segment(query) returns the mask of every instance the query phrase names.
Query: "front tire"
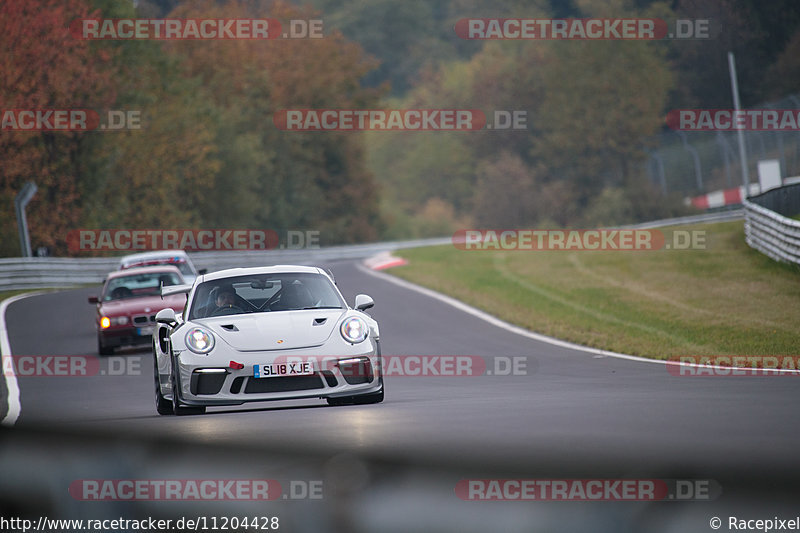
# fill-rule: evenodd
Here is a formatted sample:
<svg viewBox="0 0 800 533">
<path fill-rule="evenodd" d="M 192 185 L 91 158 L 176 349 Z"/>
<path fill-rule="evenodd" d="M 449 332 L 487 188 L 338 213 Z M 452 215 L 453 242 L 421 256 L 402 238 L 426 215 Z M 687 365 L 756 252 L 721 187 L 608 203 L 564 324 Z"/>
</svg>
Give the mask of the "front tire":
<svg viewBox="0 0 800 533">
<path fill-rule="evenodd" d="M 114 347 L 106 346 L 102 341 L 101 337 L 98 336 L 98 351 L 99 355 L 104 356 L 109 356 L 113 355 L 115 350 Z"/>
<path fill-rule="evenodd" d="M 154 351 L 154 369 L 155 391 L 155 401 L 158 414 L 163 415 L 173 415 L 174 413 L 172 402 L 168 400 L 162 395 L 158 370 L 156 355 Z"/>
</svg>

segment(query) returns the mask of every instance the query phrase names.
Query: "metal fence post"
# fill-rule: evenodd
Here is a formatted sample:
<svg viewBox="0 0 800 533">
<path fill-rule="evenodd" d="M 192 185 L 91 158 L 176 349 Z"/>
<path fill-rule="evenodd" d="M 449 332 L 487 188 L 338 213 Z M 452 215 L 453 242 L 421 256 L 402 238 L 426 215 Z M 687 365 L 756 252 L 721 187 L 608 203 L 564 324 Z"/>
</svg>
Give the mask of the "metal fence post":
<svg viewBox="0 0 800 533">
<path fill-rule="evenodd" d="M 32 256 L 30 239 L 25 211 L 27 205 L 38 190 L 37 186 L 34 182 L 30 181 L 25 184 L 21 190 L 16 196 L 14 201 L 18 226 L 21 250 L 22 257 L 30 257 Z"/>
</svg>

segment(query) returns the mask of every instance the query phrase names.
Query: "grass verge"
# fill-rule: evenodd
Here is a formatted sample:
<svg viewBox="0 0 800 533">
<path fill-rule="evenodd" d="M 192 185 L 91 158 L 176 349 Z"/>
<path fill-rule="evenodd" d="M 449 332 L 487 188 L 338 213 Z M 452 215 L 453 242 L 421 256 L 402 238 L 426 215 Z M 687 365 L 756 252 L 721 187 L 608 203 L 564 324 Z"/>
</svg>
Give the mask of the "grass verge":
<svg viewBox="0 0 800 533">
<path fill-rule="evenodd" d="M 706 248 L 701 250 L 617 251 L 461 251 L 450 245 L 395 251 L 410 264 L 390 270 L 392 274 L 456 298 L 511 323 L 547 335 L 598 348 L 659 359 L 682 355 L 798 355 L 797 329 L 800 322 L 800 268 L 777 263 L 746 246 L 742 221 L 725 223 L 683 226 L 674 229 L 706 232 Z M 662 230 L 669 240 L 672 229 Z"/>
<path fill-rule="evenodd" d="M 4 291 L 0 291 L 0 302 L 9 298 L 13 297 L 17 295 L 32 292 L 34 291 L 30 289 L 24 289 L 26 290 Z"/>
</svg>

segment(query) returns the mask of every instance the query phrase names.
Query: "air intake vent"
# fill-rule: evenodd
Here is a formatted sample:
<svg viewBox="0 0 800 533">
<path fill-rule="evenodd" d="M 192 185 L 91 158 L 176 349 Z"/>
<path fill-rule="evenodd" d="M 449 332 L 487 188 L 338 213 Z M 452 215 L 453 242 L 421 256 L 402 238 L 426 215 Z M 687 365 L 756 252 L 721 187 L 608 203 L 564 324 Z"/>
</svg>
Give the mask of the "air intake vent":
<svg viewBox="0 0 800 533">
<path fill-rule="evenodd" d="M 249 378 L 244 390 L 245 393 L 260 393 L 281 392 L 320 389 L 324 387 L 319 375 L 312 375 L 310 376 L 291 376 L 275 378 Z"/>
<path fill-rule="evenodd" d="M 231 386 L 230 391 L 233 394 L 237 394 L 240 392 L 245 378 L 240 376 L 234 379 Z"/>
<path fill-rule="evenodd" d="M 329 370 L 324 370 L 321 372 L 326 382 L 329 387 L 336 387 L 338 384 L 338 380 L 334 374 Z"/>
</svg>

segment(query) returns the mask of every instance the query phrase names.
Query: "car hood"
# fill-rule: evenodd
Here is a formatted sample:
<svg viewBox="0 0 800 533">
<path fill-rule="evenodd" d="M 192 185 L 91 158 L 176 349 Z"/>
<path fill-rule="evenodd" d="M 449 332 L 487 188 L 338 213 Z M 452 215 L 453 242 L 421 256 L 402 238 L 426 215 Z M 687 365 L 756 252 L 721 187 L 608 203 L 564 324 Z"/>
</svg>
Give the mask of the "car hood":
<svg viewBox="0 0 800 533">
<path fill-rule="evenodd" d="M 154 314 L 161 310 L 169 307 L 178 312 L 182 311 L 184 307 L 186 299 L 185 295 L 180 294 L 164 297 L 163 299 L 159 296 L 147 296 L 103 302 L 100 307 L 100 313 L 107 316 L 111 316 L 149 313 Z"/>
<path fill-rule="evenodd" d="M 342 317 L 347 313 L 348 309 L 321 309 L 317 310 L 280 311 L 209 318 L 194 321 L 211 329 L 215 336 L 223 340 L 237 351 L 283 350 L 315 347 L 324 344 L 338 326 Z"/>
</svg>

